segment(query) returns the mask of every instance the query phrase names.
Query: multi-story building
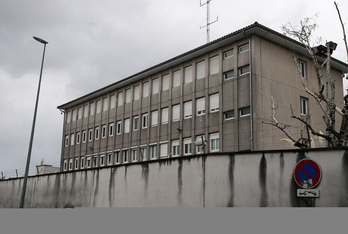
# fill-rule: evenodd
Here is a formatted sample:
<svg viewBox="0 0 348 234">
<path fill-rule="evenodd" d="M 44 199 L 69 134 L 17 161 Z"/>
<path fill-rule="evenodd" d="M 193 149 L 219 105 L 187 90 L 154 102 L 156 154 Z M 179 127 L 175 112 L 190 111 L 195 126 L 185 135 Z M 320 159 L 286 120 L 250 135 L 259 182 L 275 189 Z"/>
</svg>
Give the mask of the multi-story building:
<svg viewBox="0 0 348 234">
<path fill-rule="evenodd" d="M 62 145 L 61 170 L 74 170 L 120 164 L 133 163 L 171 157 L 182 157 L 202 153 L 251 151 L 294 147 L 279 141 L 286 136 L 273 126 L 261 123 L 271 119 L 271 95 L 276 103 L 276 117 L 280 123 L 291 125 L 287 130 L 295 137 L 300 137 L 304 128 L 303 124 L 291 117 L 290 103 L 296 115 L 305 117 L 316 128 L 325 132 L 325 127 L 320 110 L 316 104 L 304 90 L 293 55 L 297 58 L 307 87 L 312 90 L 317 87 L 315 72 L 305 47 L 300 43 L 257 23 L 247 27 L 140 72 L 57 107 L 65 113 Z M 348 65 L 332 58 L 331 63 L 332 76 L 336 84 L 336 99 L 340 108 L 343 104 L 342 73 L 348 72 Z"/>
</svg>

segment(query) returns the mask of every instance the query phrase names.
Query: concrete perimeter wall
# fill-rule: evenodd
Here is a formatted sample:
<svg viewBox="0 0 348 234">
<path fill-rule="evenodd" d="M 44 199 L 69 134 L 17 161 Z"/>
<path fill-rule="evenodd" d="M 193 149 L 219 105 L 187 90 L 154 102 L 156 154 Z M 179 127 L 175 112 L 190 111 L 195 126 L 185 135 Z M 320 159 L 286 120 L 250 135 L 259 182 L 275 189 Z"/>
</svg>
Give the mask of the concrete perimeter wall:
<svg viewBox="0 0 348 234">
<path fill-rule="evenodd" d="M 137 164 L 116 166 L 103 168 L 29 177 L 26 191 L 25 207 L 36 208 L 106 207 L 248 207 L 258 207 L 262 206 L 275 207 L 296 207 L 300 206 L 333 207 L 348 207 L 348 153 L 344 150 L 315 150 L 309 151 L 257 152 L 258 153 L 204 155 L 171 159 Z M 322 178 L 320 184 L 316 187 L 320 192 L 320 198 L 298 198 L 296 194 L 298 187 L 293 178 L 293 171 L 297 162 L 305 157 L 310 157 L 319 163 L 322 169 Z M 0 181 L 0 208 L 18 208 L 22 189 L 23 178 Z"/>
</svg>

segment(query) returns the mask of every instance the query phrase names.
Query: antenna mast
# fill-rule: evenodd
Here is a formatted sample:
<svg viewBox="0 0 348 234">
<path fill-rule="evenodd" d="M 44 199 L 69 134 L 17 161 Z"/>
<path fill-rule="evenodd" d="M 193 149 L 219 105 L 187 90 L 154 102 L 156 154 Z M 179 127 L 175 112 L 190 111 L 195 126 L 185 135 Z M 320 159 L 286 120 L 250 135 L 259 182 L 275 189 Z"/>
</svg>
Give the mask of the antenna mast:
<svg viewBox="0 0 348 234">
<path fill-rule="evenodd" d="M 207 23 L 206 25 L 202 27 L 202 26 L 200 27 L 201 29 L 205 27 L 207 27 L 207 43 L 211 42 L 210 41 L 210 25 L 218 21 L 218 16 L 217 19 L 215 21 L 211 22 L 210 21 L 210 2 L 213 0 L 206 0 L 208 1 L 203 4 L 202 5 L 201 0 L 200 1 L 200 5 L 201 7 L 205 5 L 207 5 Z"/>
</svg>

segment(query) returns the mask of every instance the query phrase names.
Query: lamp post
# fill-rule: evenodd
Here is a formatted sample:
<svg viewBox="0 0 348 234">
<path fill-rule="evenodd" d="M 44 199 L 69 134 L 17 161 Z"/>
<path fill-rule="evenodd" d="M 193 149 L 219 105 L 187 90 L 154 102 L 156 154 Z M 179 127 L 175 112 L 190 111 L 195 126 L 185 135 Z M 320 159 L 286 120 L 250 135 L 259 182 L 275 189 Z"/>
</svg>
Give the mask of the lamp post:
<svg viewBox="0 0 348 234">
<path fill-rule="evenodd" d="M 32 148 L 34 132 L 35 128 L 36 117 L 38 105 L 39 96 L 41 83 L 42 74 L 43 68 L 44 60 L 46 45 L 48 42 L 44 40 L 34 36 L 33 38 L 37 41 L 43 44 L 44 44 L 43 54 L 42 59 L 40 74 L 38 86 L 36 101 L 34 114 L 31 132 L 30 141 L 29 146 L 27 159 L 25 172 L 23 185 L 20 203 L 20 208 L 23 208 L 24 204 L 25 195 L 27 182 L 28 175 L 30 162 Z"/>
</svg>

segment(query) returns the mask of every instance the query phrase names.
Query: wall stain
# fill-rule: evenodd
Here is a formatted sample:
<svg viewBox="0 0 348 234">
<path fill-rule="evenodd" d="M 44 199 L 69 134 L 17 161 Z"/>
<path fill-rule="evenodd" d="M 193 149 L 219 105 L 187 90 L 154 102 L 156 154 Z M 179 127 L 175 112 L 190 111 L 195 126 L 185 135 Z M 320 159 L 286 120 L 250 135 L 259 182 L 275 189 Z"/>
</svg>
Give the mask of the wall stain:
<svg viewBox="0 0 348 234">
<path fill-rule="evenodd" d="M 282 203 L 282 199 L 281 195 L 282 193 L 283 185 L 282 181 L 283 181 L 284 168 L 285 164 L 284 155 L 282 151 L 279 157 L 280 174 L 279 183 L 278 188 L 279 186 L 279 196 L 278 198 L 281 205 Z"/>
<path fill-rule="evenodd" d="M 53 197 L 52 197 L 54 208 L 59 208 L 60 189 L 60 185 L 61 185 L 60 183 L 61 179 L 60 181 L 61 174 L 57 174 L 55 179 L 53 193 Z"/>
<path fill-rule="evenodd" d="M 148 196 L 148 187 L 149 171 L 149 165 L 147 164 L 141 164 L 142 170 L 142 178 L 144 178 L 145 182 L 144 187 L 145 185 L 144 192 L 145 190 L 144 194 L 144 198 L 147 198 Z"/>
<path fill-rule="evenodd" d="M 94 170 L 93 173 L 94 175 L 96 172 L 96 178 L 94 179 L 95 176 L 93 175 L 94 182 L 96 182 L 96 185 L 94 191 L 93 207 L 96 207 L 96 203 L 97 199 L 96 198 L 98 193 L 99 187 L 99 170 L 97 169 L 98 170 Z"/>
<path fill-rule="evenodd" d="M 267 162 L 264 153 L 263 153 L 260 161 L 259 170 L 259 180 L 261 191 L 261 195 L 260 206 L 263 207 L 267 207 L 268 203 L 267 198 L 268 200 L 268 196 L 266 187 L 266 183 L 267 177 L 266 179 L 267 171 Z"/>
<path fill-rule="evenodd" d="M 228 173 L 230 192 L 230 197 L 227 206 L 229 207 L 233 207 L 234 205 L 233 200 L 234 202 L 234 178 L 235 160 L 235 155 L 229 155 L 229 168 Z"/>
<path fill-rule="evenodd" d="M 182 174 L 183 160 L 181 159 L 179 159 L 178 174 L 178 193 L 177 197 L 178 197 L 179 204 L 182 204 Z"/>
<path fill-rule="evenodd" d="M 113 169 L 112 167 L 110 171 L 109 186 L 109 207 L 113 207 L 114 196 L 115 184 L 115 177 L 114 179 L 117 169 L 117 167 L 113 167 Z"/>
<path fill-rule="evenodd" d="M 347 207 L 348 205 L 348 168 L 348 151 L 345 151 L 344 155 L 342 157 L 342 180 L 343 178 L 342 184 L 342 188 L 344 192 L 342 193 L 341 194 L 339 202 L 339 206 L 342 207 Z"/>
</svg>

